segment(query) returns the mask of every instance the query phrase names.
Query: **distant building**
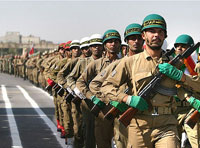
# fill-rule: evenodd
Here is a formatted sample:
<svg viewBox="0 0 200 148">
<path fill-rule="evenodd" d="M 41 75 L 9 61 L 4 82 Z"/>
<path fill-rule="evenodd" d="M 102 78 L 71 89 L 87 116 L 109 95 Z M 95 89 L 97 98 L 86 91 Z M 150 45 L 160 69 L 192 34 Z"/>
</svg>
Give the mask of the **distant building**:
<svg viewBox="0 0 200 148">
<path fill-rule="evenodd" d="M 25 36 L 27 37 L 23 36 L 21 38 L 21 43 L 24 44 L 39 44 L 40 42 L 40 38 L 38 37 L 32 36 L 34 35 L 28 35 L 30 36 Z"/>
<path fill-rule="evenodd" d="M 19 32 L 6 32 L 5 36 L 1 37 L 0 38 L 0 42 L 9 43 L 19 43 L 17 44 L 21 43 L 21 36 Z"/>
</svg>

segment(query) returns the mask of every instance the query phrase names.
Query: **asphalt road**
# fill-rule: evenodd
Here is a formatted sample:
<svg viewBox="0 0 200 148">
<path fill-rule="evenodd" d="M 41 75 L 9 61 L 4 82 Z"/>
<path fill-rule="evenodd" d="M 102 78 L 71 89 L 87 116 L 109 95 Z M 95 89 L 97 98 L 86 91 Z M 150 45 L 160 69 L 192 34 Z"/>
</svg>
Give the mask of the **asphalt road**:
<svg viewBox="0 0 200 148">
<path fill-rule="evenodd" d="M 54 109 L 53 98 L 47 93 L 41 89 L 34 86 L 29 81 L 25 81 L 21 78 L 16 78 L 12 75 L 4 74 L 0 73 L 0 148 L 62 148 L 73 147 L 69 145 L 68 146 L 64 144 L 64 139 L 60 139 L 60 133 L 57 132 L 56 127 L 56 122 L 54 116 Z"/>
</svg>

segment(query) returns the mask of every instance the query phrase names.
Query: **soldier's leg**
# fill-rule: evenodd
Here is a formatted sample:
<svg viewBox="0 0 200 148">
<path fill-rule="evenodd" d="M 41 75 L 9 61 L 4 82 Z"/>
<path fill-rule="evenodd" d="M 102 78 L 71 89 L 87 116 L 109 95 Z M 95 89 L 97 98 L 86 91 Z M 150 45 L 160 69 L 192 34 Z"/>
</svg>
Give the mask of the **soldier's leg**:
<svg viewBox="0 0 200 148">
<path fill-rule="evenodd" d="M 95 125 L 94 120 L 95 122 L 95 118 L 94 116 L 90 111 L 88 107 L 85 102 L 86 101 L 82 101 L 81 108 L 82 108 L 83 120 L 83 126 L 84 142 L 84 148 L 96 148 L 95 135 L 94 131 Z"/>
<path fill-rule="evenodd" d="M 83 139 L 82 122 L 82 113 L 80 107 L 81 103 L 80 105 L 81 101 L 77 103 L 75 103 L 71 102 L 72 107 L 71 114 L 72 112 L 72 117 L 74 125 L 73 130 L 74 128 L 74 147 L 77 148 L 82 148 L 83 146 L 84 141 Z"/>
<path fill-rule="evenodd" d="M 122 124 L 117 118 L 115 118 L 114 123 L 114 137 L 115 143 L 117 148 L 125 148 L 127 147 L 128 137 L 128 129 L 124 126 Z"/>
<path fill-rule="evenodd" d="M 184 128 L 187 135 L 189 141 L 192 147 L 193 148 L 194 147 L 195 148 L 199 146 L 198 135 L 198 125 L 197 123 L 193 129 L 189 127 L 185 122 L 184 124 Z M 187 119 L 186 120 L 187 122 Z"/>
<path fill-rule="evenodd" d="M 113 120 L 107 120 L 105 119 L 104 121 L 103 116 L 104 116 L 102 112 L 100 112 L 98 117 L 95 118 L 95 133 L 96 143 L 98 148 L 111 148 L 111 143 L 114 133 L 113 128 L 114 130 L 113 124 Z"/>
<path fill-rule="evenodd" d="M 162 148 L 179 148 L 180 144 L 178 140 L 177 123 L 177 119 L 172 115 L 156 115 L 158 116 L 150 115 L 134 115 L 136 116 L 132 119 L 130 124 L 128 128 L 128 144 L 127 148 Z"/>
<path fill-rule="evenodd" d="M 59 118 L 59 122 L 62 127 L 64 125 L 63 120 L 63 113 L 61 107 L 61 103 L 63 102 L 60 102 L 64 99 L 58 95 L 57 96 L 56 102 L 57 104 L 57 109 Z"/>
<path fill-rule="evenodd" d="M 57 95 L 54 90 L 52 90 L 53 94 L 54 101 L 53 99 L 55 107 L 55 118 L 58 122 L 60 120 L 59 117 L 59 115 L 57 103 Z"/>
</svg>

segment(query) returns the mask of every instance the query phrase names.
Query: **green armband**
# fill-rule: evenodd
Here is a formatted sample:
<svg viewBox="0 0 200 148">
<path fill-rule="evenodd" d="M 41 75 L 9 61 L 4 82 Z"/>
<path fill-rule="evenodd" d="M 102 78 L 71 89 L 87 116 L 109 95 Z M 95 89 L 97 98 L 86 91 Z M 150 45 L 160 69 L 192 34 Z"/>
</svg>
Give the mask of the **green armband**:
<svg viewBox="0 0 200 148">
<path fill-rule="evenodd" d="M 121 111 L 119 112 L 123 112 L 127 110 L 128 109 L 128 105 L 127 105 L 124 103 L 120 103 L 116 101 L 110 101 L 110 104 L 115 107 L 119 110 Z"/>
<path fill-rule="evenodd" d="M 194 98 L 195 97 L 190 97 L 190 99 L 188 101 L 192 107 L 194 107 L 199 113 L 200 111 L 200 101 L 199 100 Z"/>
<path fill-rule="evenodd" d="M 92 96 L 91 99 L 92 102 L 101 108 L 103 108 L 105 105 L 105 103 L 100 100 L 100 99 L 95 96 Z"/>
</svg>

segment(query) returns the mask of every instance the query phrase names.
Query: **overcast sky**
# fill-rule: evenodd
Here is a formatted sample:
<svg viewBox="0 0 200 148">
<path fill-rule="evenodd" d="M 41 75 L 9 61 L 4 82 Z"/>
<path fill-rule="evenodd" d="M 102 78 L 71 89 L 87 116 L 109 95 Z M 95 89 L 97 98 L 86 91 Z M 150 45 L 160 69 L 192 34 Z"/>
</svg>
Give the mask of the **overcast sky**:
<svg viewBox="0 0 200 148">
<path fill-rule="evenodd" d="M 141 24 L 145 16 L 149 14 L 156 13 L 162 15 L 165 19 L 167 23 L 167 29 L 168 35 L 167 42 L 174 42 L 177 36 L 184 33 L 191 35 L 194 38 L 195 42 L 200 41 L 200 1 L 152 1 L 148 0 L 144 1 L 85 1 L 82 0 L 78 1 L 49 1 L 45 0 L 41 1 L 32 1 L 28 0 L 24 1 L 4 1 L 0 0 L 0 36 L 4 36 L 7 31 L 15 31 L 20 32 L 20 34 L 24 36 L 33 35 L 45 40 L 52 41 L 55 43 L 65 42 L 76 39 L 80 40 L 82 37 L 89 36 L 95 33 L 103 34 L 107 29 L 114 29 L 118 30 L 123 38 L 124 31 L 127 25 L 134 23 L 139 23 Z"/>
</svg>

